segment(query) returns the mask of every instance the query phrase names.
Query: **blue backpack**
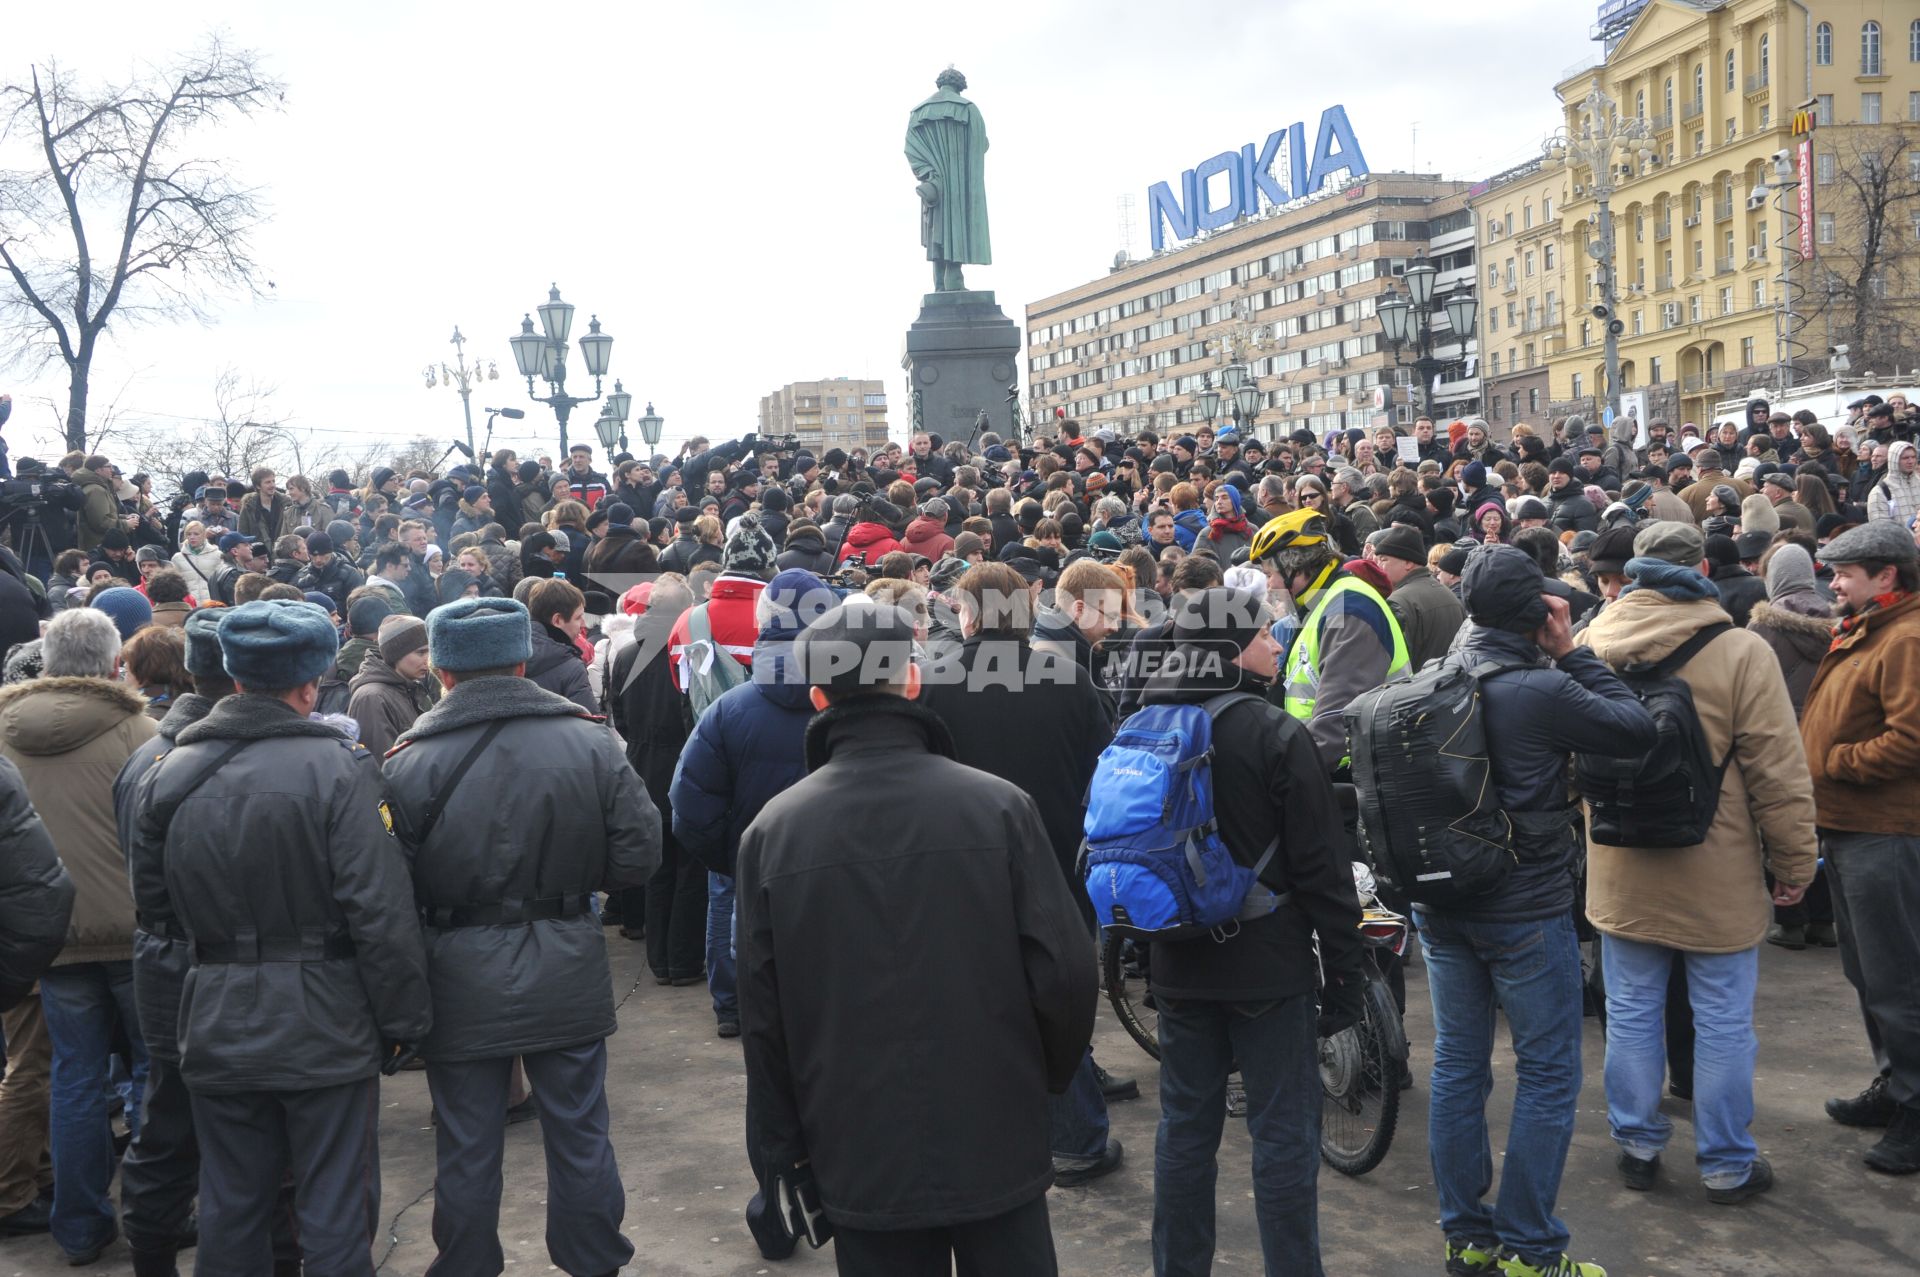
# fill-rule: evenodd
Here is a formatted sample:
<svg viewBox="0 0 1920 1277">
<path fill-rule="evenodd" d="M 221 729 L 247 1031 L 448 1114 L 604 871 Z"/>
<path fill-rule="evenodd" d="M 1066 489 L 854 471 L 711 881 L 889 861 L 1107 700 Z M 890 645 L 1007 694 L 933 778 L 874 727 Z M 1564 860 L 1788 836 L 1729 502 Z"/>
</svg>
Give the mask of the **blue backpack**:
<svg viewBox="0 0 1920 1277">
<path fill-rule="evenodd" d="M 1228 706 L 1258 697 L 1237 691 L 1197 704 L 1148 706 L 1130 716 L 1101 755 L 1088 793 L 1081 864 L 1088 893 L 1101 924 L 1114 933 L 1142 940 L 1185 940 L 1208 934 L 1224 940 L 1232 924 L 1270 914 L 1286 900 L 1257 881 L 1278 850 L 1277 838 L 1250 868 L 1237 862 L 1219 835 L 1211 774 L 1213 722 Z"/>
</svg>

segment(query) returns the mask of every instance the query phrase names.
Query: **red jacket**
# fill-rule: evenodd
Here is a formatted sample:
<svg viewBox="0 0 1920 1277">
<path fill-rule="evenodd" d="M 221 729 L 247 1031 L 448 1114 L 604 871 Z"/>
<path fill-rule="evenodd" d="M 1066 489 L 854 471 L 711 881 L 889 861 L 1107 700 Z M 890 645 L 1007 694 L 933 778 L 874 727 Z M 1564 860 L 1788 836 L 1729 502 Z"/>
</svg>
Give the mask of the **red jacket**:
<svg viewBox="0 0 1920 1277">
<path fill-rule="evenodd" d="M 854 552 L 865 552 L 865 563 L 874 567 L 884 555 L 902 548 L 884 525 L 870 522 L 855 524 L 848 532 L 837 556 L 836 563 L 844 563 Z"/>
<path fill-rule="evenodd" d="M 953 550 L 954 540 L 946 534 L 944 522 L 921 515 L 910 523 L 901 542 L 901 548 L 911 553 L 923 555 L 932 560 L 937 561 Z"/>
<path fill-rule="evenodd" d="M 766 584 L 757 578 L 731 574 L 724 574 L 714 579 L 706 606 L 709 627 L 714 640 L 744 666 L 751 668 L 753 648 L 758 636 L 756 614 L 758 599 Z M 676 621 L 669 635 L 669 652 L 673 681 L 677 689 L 685 691 L 687 687 L 687 647 L 690 639 L 691 609 Z"/>
</svg>

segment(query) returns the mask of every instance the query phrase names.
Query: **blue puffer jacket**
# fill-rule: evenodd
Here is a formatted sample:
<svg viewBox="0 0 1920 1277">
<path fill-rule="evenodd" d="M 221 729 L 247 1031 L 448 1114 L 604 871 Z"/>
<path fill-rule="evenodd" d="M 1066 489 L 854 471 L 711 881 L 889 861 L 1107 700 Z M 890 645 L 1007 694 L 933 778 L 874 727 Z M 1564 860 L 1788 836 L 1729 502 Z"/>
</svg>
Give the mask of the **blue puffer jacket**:
<svg viewBox="0 0 1920 1277">
<path fill-rule="evenodd" d="M 1588 649 L 1580 646 L 1550 665 L 1528 637 L 1474 623 L 1463 638 L 1458 652 L 1470 664 L 1489 659 L 1523 664 L 1527 667 L 1495 673 L 1482 682 L 1483 714 L 1492 771 L 1501 806 L 1513 821 L 1519 863 L 1502 889 L 1471 910 L 1451 910 L 1455 916 L 1491 921 L 1521 921 L 1558 915 L 1572 909 L 1582 847 L 1573 830 L 1566 767 L 1573 750 L 1626 758 L 1652 749 L 1657 734 L 1651 717 L 1614 673 Z"/>
<path fill-rule="evenodd" d="M 732 875 L 740 836 L 766 803 L 806 775 L 804 743 L 806 728 L 814 713 L 804 682 L 787 682 L 786 671 L 794 635 L 763 628 L 753 651 L 753 681 L 728 690 L 703 713 L 681 754 L 670 788 L 673 830 L 681 844 L 712 871 Z"/>
<path fill-rule="evenodd" d="M 1208 519 L 1204 510 L 1193 508 L 1178 512 L 1174 517 L 1176 540 L 1184 551 L 1191 552 L 1198 537 L 1205 535 L 1208 528 Z"/>
</svg>

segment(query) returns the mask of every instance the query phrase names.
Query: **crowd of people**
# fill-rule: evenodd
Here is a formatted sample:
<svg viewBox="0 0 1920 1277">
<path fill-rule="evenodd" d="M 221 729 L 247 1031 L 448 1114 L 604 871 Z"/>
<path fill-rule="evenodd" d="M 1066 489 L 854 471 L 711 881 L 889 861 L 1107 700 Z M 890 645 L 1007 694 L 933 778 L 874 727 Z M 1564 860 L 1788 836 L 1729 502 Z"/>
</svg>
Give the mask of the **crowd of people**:
<svg viewBox="0 0 1920 1277">
<path fill-rule="evenodd" d="M 1581 1092 L 1582 1001 L 1605 1006 L 1605 1104 L 1625 1185 L 1661 1189 L 1665 1091 L 1692 1100 L 1696 1172 L 1708 1201 L 1735 1205 L 1773 1187 L 1752 1124 L 1758 946 L 1838 946 L 1879 1071 L 1860 1094 L 1828 1102 L 1835 1122 L 1881 1131 L 1862 1157 L 1875 1172 L 1920 1171 L 1919 854 L 1905 782 L 1920 759 L 1920 410 L 1867 396 L 1841 426 L 1751 403 L 1744 422 L 1517 426 L 1501 441 L 1483 420 L 1262 440 L 1202 423 L 1173 438 L 1074 427 L 812 454 L 781 438 L 693 439 L 672 457 L 489 457 L 439 473 L 185 475 L 167 501 L 99 455 L 17 464 L 41 497 L 8 518 L 0 564 L 0 986 L 0 1236 L 49 1232 L 74 1265 L 94 1262 L 124 1233 L 139 1277 L 171 1277 L 189 1245 L 199 1274 L 369 1274 L 378 1213 L 379 1077 L 423 1066 L 435 1111 L 434 1273 L 497 1274 L 504 1126 L 537 1114 L 545 1143 L 552 1262 L 589 1277 L 632 1260 L 604 1079 L 615 1020 L 606 930 L 640 945 L 659 985 L 703 988 L 719 1036 L 743 1042 L 751 1237 L 770 1261 L 831 1235 L 842 1274 L 1054 1273 L 1047 1189 L 1094 1184 L 1123 1163 L 1107 1110 L 1141 1091 L 1092 1057 L 1098 927 L 1079 862 L 1087 788 L 1120 723 L 1145 706 L 1218 703 L 1212 778 L 1222 840 L 1284 903 L 1263 918 L 1144 954 L 1162 1047 L 1151 1247 L 1160 1277 L 1211 1272 L 1218 1149 L 1236 1071 L 1252 1140 L 1255 1209 L 1268 1272 L 1318 1273 L 1319 1041 L 1354 1025 L 1364 982 L 1352 835 L 1334 786 L 1351 779 L 1348 709 L 1376 688 L 1447 661 L 1482 670 L 1489 756 L 1513 871 L 1468 905 L 1412 902 L 1435 1019 L 1429 1137 L 1448 1273 L 1596 1277 L 1554 1211 Z M 1569 761 L 1649 754 L 1667 730 L 1622 677 L 1657 666 L 1685 684 L 1721 785 L 1710 827 L 1687 847 L 1609 846 L 1585 824 Z M 1496 1195 L 1486 1113 L 1497 1004 L 1514 1038 L 1517 1095 Z M 1579 945 L 1596 936 L 1600 960 L 1586 989 Z"/>
</svg>

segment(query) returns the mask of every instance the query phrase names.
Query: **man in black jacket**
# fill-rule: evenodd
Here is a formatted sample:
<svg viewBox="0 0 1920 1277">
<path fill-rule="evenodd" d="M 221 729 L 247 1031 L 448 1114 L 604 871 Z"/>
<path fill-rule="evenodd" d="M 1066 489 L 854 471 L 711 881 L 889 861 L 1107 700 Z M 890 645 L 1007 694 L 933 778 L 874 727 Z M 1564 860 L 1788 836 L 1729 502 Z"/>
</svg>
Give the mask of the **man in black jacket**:
<svg viewBox="0 0 1920 1277">
<path fill-rule="evenodd" d="M 1058 1272 L 1044 1197 L 1052 1179 L 1045 1095 L 1065 1089 L 1086 1053 L 1098 987 L 1093 956 L 1037 807 L 1018 787 L 954 762 L 952 738 L 939 718 L 919 706 L 920 671 L 913 663 L 914 618 L 859 595 L 812 622 L 795 643 L 794 665 L 819 710 L 806 736 L 810 775 L 768 803 L 740 841 L 738 964 L 751 1123 L 770 1174 L 812 1176 L 835 1239 L 840 1274 L 912 1277 L 961 1271 L 1007 1277 L 1049 1277 Z M 859 829 L 885 829 L 885 837 L 848 837 Z M 901 793 L 929 796 L 926 802 L 901 804 Z"/>
<path fill-rule="evenodd" d="M 404 860 L 387 827 L 377 759 L 310 717 L 321 678 L 335 662 L 338 638 L 326 613 L 308 602 L 256 601 L 227 612 L 217 632 L 224 664 L 239 693 L 213 706 L 139 782 L 134 801 L 142 808 L 127 859 L 139 915 L 176 919 L 195 954 L 179 1007 L 180 1071 L 191 1093 L 201 1157 L 198 1266 L 202 1272 L 264 1272 L 270 1269 L 270 1222 L 283 1175 L 290 1170 L 300 1189 L 297 1212 L 306 1272 L 366 1272 L 380 1219 L 377 1137 L 379 1072 L 431 1027 L 425 956 Z"/>
<path fill-rule="evenodd" d="M 1064 878 L 1092 939 L 1096 919 L 1076 866 L 1082 837 L 1085 795 L 1100 753 L 1112 738 L 1111 715 L 1091 674 L 1070 653 L 1027 642 L 1030 593 L 1020 573 L 1005 564 L 985 563 L 968 570 L 953 587 L 964 641 L 927 669 L 921 703 L 941 717 L 953 738 L 955 759 L 1017 785 L 1035 800 Z M 1118 1168 L 1124 1155 L 1120 1141 L 1110 1138 L 1106 1100 L 1138 1097 L 1137 1081 L 1105 1075 L 1089 1052 L 1067 1092 L 1049 1101 L 1050 1131 L 1057 1186 L 1083 1185 Z"/>
<path fill-rule="evenodd" d="M 1255 1208 L 1267 1272 L 1320 1274 L 1316 1187 L 1320 1104 L 1318 1036 L 1329 1036 L 1357 1020 L 1364 983 L 1360 912 L 1336 799 L 1307 727 L 1262 697 L 1278 672 L 1280 653 L 1261 602 L 1245 591 L 1212 586 L 1178 600 L 1171 618 L 1172 657 L 1146 683 L 1145 704 L 1198 704 L 1237 690 L 1253 694 L 1222 709 L 1213 724 L 1212 786 L 1220 833 L 1236 860 L 1251 867 L 1271 844 L 1278 848 L 1262 881 L 1289 897 L 1271 915 L 1245 922 L 1224 942 L 1209 938 L 1152 945 L 1150 983 L 1159 1013 L 1162 1119 L 1156 1152 L 1153 1248 L 1156 1274 L 1201 1274 L 1210 1271 L 1214 1245 L 1216 1159 L 1225 1111 L 1228 1079 L 1237 1059 L 1244 1080 L 1254 1151 Z M 1317 974 L 1323 964 L 1326 978 L 1316 1007 Z"/>
<path fill-rule="evenodd" d="M 1494 545 L 1475 550 L 1463 574 L 1463 594 L 1470 622 L 1456 659 L 1503 666 L 1480 681 L 1486 738 L 1497 797 L 1513 829 L 1514 866 L 1502 887 L 1466 907 L 1418 908 L 1419 927 L 1434 1010 L 1435 1040 L 1429 1139 L 1450 1275 L 1504 1272 L 1513 1277 L 1605 1277 L 1600 1269 L 1565 1257 L 1569 1233 L 1553 1209 L 1573 1129 L 1581 1078 L 1581 965 L 1572 914 L 1581 849 L 1572 825 L 1565 776 L 1572 751 L 1630 758 L 1653 748 L 1654 720 L 1607 666 L 1572 638 L 1566 585 L 1545 577 L 1533 556 L 1516 547 Z M 1516 1063 L 1514 1112 L 1496 1203 L 1485 1201 L 1492 1182 L 1485 1109 L 1490 1090 L 1496 1002 L 1511 1027 Z"/>
<path fill-rule="evenodd" d="M 402 735 L 384 764 L 396 830 L 408 860 L 426 939 L 434 1011 L 432 1032 L 420 1043 L 438 1120 L 434 1219 L 435 1271 L 482 1275 L 503 1271 L 498 1222 L 511 1067 L 521 1056 L 540 1111 L 549 1175 L 546 1234 L 553 1264 L 568 1274 L 613 1274 L 632 1258 L 633 1246 L 621 1233 L 625 1198 L 609 1134 L 605 1039 L 616 1030 L 610 970 L 592 894 L 644 884 L 660 859 L 660 817 L 613 736 L 575 704 L 524 679 L 532 627 L 525 607 L 511 600 L 469 597 L 435 609 L 426 630 L 432 666 L 447 695 Z M 488 798 L 533 781 L 543 801 L 502 807 Z"/>
</svg>

